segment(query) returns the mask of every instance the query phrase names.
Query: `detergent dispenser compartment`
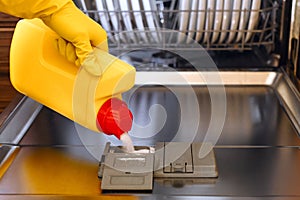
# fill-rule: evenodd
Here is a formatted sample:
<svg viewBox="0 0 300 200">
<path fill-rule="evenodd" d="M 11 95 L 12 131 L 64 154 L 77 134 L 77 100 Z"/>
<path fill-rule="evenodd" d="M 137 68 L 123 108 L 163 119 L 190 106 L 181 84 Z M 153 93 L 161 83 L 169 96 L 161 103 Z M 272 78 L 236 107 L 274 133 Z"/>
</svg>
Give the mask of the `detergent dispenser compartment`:
<svg viewBox="0 0 300 200">
<path fill-rule="evenodd" d="M 123 151 L 122 147 L 114 146 L 110 146 L 110 143 L 107 143 L 99 167 L 98 175 L 101 180 L 101 190 L 134 191 L 151 191 L 153 186 L 153 180 L 160 179 L 186 179 L 212 178 L 216 178 L 218 174 L 215 156 L 213 148 L 208 143 L 206 147 L 212 150 L 202 158 L 198 156 L 203 143 L 164 142 L 157 142 L 155 147 L 135 146 L 136 152 L 132 153 L 128 153 Z"/>
</svg>

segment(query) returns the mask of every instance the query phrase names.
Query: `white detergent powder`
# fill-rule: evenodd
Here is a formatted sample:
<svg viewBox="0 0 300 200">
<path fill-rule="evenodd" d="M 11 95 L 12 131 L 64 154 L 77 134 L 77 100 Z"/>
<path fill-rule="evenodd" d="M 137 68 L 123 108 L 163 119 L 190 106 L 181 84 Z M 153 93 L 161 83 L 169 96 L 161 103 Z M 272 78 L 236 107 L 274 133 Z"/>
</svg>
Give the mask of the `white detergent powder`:
<svg viewBox="0 0 300 200">
<path fill-rule="evenodd" d="M 123 144 L 123 148 L 124 152 L 129 153 L 150 153 L 149 150 L 150 149 L 143 149 L 135 150 L 133 144 L 133 143 L 130 137 L 127 133 L 125 133 L 121 135 L 120 140 L 121 140 Z"/>
<path fill-rule="evenodd" d="M 122 141 L 123 145 L 124 151 L 128 153 L 134 153 L 135 150 L 131 139 L 129 135 L 126 133 L 125 133 L 121 135 L 120 140 Z"/>
</svg>

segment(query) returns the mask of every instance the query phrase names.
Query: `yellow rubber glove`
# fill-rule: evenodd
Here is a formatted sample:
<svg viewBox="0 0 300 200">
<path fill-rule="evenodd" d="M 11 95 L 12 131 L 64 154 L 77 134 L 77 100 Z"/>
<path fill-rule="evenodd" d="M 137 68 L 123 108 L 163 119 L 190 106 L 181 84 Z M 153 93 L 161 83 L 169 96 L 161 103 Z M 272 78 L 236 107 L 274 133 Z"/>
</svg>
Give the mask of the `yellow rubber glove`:
<svg viewBox="0 0 300 200">
<path fill-rule="evenodd" d="M 90 73 L 98 76 L 102 74 L 103 70 L 98 66 L 102 65 L 96 64 L 102 61 L 98 61 L 93 50 L 93 47 L 96 47 L 106 51 L 108 50 L 107 41 L 107 36 L 105 30 L 98 24 L 83 13 L 75 6 L 73 2 L 69 2 L 56 12 L 49 16 L 41 18 L 47 26 L 48 26 L 66 40 L 72 43 L 75 47 L 76 56 L 78 57 L 76 64 L 80 64 Z M 72 57 L 74 58 L 74 54 Z"/>
<path fill-rule="evenodd" d="M 56 48 L 60 53 L 62 55 L 67 58 L 67 60 L 71 62 L 77 64 L 75 65 L 80 66 L 80 62 L 76 54 L 76 50 L 75 46 L 71 43 L 67 41 L 62 38 L 58 38 L 56 42 Z"/>
<path fill-rule="evenodd" d="M 72 1 L 68 0 L 13 0 L 15 1 L 7 0 L 0 0 L 0 11 L 20 17 L 29 18 L 33 18 L 37 17 L 42 19 L 47 26 L 48 26 L 65 40 L 58 40 L 58 47 L 61 53 L 66 56 L 68 60 L 75 63 L 77 66 L 82 65 L 84 69 L 93 75 L 100 76 L 104 69 L 101 68 L 97 59 L 93 50 L 93 46 L 106 51 L 108 50 L 107 39 L 107 35 L 104 29 L 98 24 L 78 9 Z M 72 44 L 68 44 L 69 41 Z M 75 55 L 74 52 L 74 47 L 75 49 Z"/>
</svg>

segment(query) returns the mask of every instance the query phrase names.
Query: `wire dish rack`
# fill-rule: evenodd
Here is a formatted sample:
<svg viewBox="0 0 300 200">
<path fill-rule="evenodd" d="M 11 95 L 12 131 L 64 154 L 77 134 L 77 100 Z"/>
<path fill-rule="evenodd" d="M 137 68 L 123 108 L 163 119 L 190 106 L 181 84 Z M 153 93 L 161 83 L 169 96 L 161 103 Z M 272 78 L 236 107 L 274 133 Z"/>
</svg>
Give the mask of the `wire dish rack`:
<svg viewBox="0 0 300 200">
<path fill-rule="evenodd" d="M 92 0 L 76 0 L 75 2 L 78 7 L 90 17 L 100 24 L 108 32 L 109 44 L 110 48 L 117 49 L 155 48 L 174 49 L 193 49 L 198 48 L 208 50 L 250 50 L 255 47 L 262 46 L 271 51 L 273 50 L 276 38 L 276 34 L 278 27 L 279 16 L 278 12 L 280 5 L 276 0 L 188 0 Z"/>
</svg>

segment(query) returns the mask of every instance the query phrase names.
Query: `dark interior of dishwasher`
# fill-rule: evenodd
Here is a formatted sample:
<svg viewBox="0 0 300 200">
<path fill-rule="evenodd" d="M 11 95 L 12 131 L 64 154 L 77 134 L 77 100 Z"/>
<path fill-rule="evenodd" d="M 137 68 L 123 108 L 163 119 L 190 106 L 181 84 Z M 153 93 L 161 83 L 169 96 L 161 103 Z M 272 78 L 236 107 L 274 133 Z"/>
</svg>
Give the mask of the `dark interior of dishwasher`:
<svg viewBox="0 0 300 200">
<path fill-rule="evenodd" d="M 253 33 L 250 41 L 245 41 L 246 32 L 243 32 L 243 36 L 241 42 L 229 43 L 212 43 L 200 41 L 196 41 L 191 44 L 178 44 L 169 38 L 178 38 L 177 33 L 167 32 L 170 30 L 178 30 L 176 18 L 169 16 L 174 16 L 178 8 L 179 1 L 163 0 L 165 1 L 157 1 L 157 7 L 162 7 L 152 14 L 161 15 L 161 22 L 159 26 L 167 31 L 162 31 L 161 35 L 163 42 L 159 43 L 142 43 L 136 44 L 128 42 L 114 42 L 109 39 L 109 43 L 111 47 L 111 53 L 116 55 L 123 59 L 127 60 L 139 70 L 145 71 L 164 70 L 168 67 L 174 68 L 179 71 L 186 70 L 194 70 L 194 66 L 176 53 L 176 51 L 189 51 L 197 57 L 198 51 L 206 51 L 215 63 L 219 70 L 275 70 L 279 67 L 283 67 L 287 70 L 293 71 L 293 67 L 288 60 L 288 51 L 291 20 L 292 1 L 272 0 L 262 1 L 261 9 L 259 11 L 259 22 Z M 97 15 L 100 12 L 95 12 L 95 5 L 91 2 L 87 2 L 85 10 L 79 1 L 74 1 L 78 6 L 92 18 L 101 24 Z M 119 30 L 112 30 L 108 33 L 117 36 L 121 34 L 127 35 L 126 27 L 124 27 L 124 22 L 120 19 Z M 247 10 L 239 10 L 241 14 L 248 12 Z M 211 36 L 214 30 L 206 30 Z M 209 70 L 209 68 L 202 67 L 202 70 Z M 135 24 L 133 23 L 133 28 L 137 28 Z M 191 31 L 187 29 L 186 35 Z M 172 2 L 175 2 L 172 8 Z M 121 13 L 121 9 L 117 10 Z M 214 9 L 212 12 L 216 12 Z"/>
</svg>

